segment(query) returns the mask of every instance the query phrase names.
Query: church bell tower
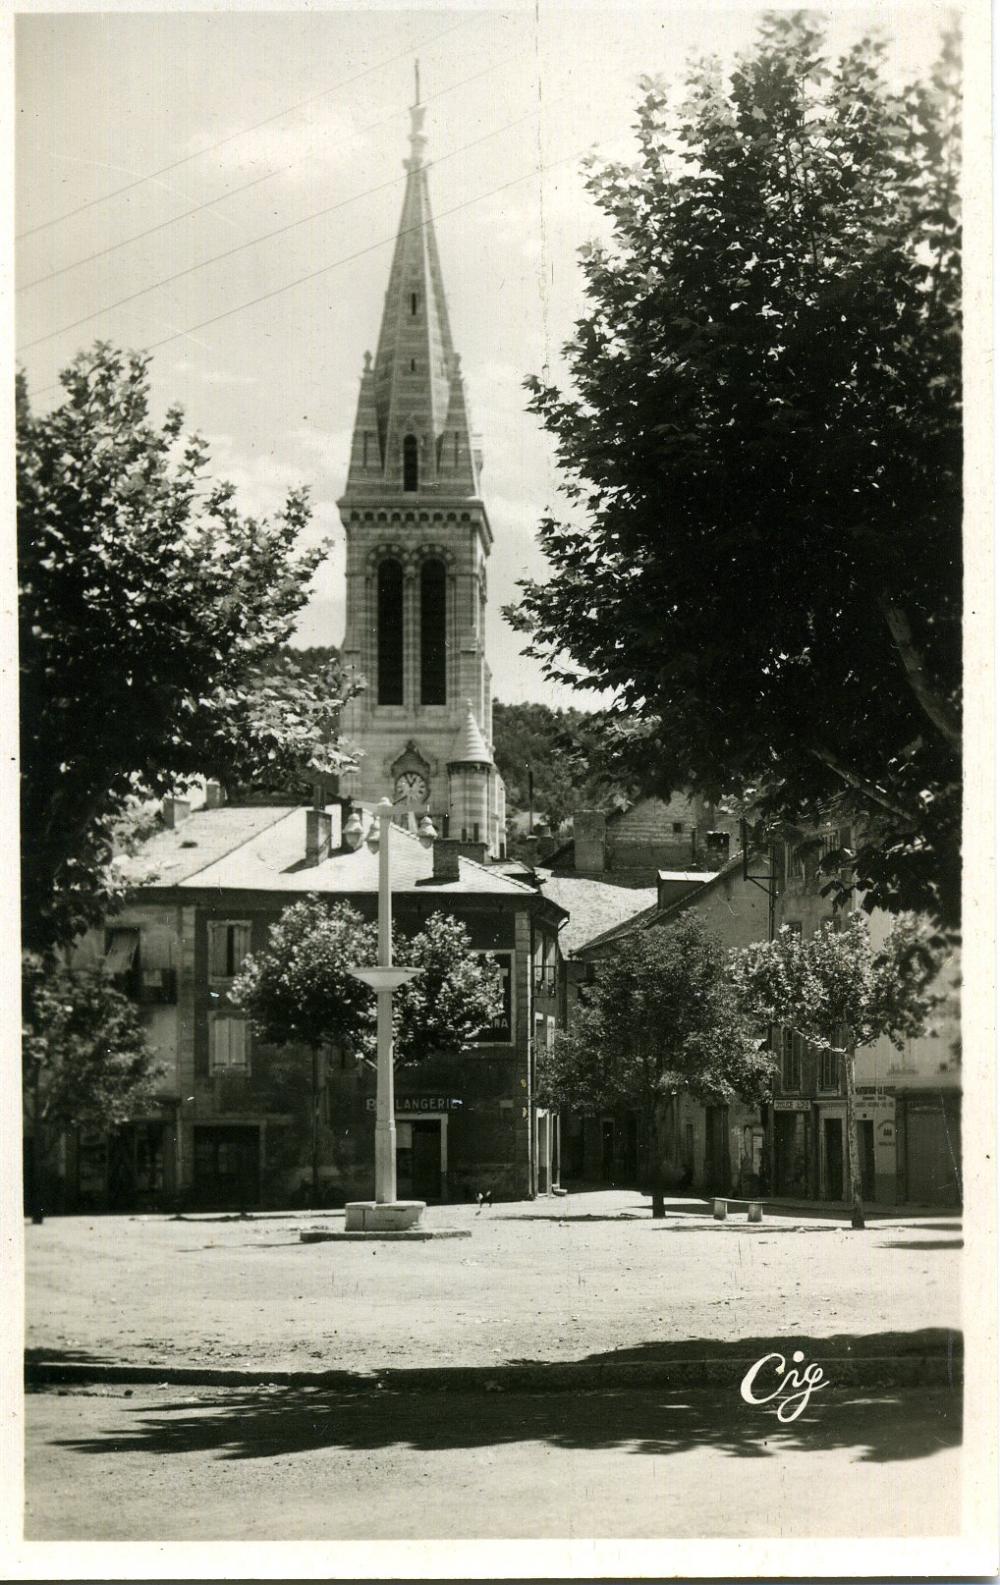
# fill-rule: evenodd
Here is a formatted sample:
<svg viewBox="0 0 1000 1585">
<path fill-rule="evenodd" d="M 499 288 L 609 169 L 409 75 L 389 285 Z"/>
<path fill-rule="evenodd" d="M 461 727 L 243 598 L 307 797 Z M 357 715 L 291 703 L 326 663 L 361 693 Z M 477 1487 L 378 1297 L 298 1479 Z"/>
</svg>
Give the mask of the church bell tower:
<svg viewBox="0 0 1000 1585">
<path fill-rule="evenodd" d="M 367 687 L 343 709 L 342 732 L 363 754 L 358 772 L 344 778 L 344 793 L 364 804 L 388 795 L 418 817 L 428 811 L 441 834 L 482 845 L 491 857 L 501 857 L 505 842 L 504 788 L 493 761 L 491 680 L 485 657 L 486 568 L 493 536 L 479 486 L 482 459 L 470 426 L 459 356 L 454 349 L 432 219 L 418 78 L 411 120 L 405 193 L 375 357 L 365 354 L 346 488 L 338 504 L 347 540 L 347 600 L 343 661 L 365 677 Z"/>
</svg>

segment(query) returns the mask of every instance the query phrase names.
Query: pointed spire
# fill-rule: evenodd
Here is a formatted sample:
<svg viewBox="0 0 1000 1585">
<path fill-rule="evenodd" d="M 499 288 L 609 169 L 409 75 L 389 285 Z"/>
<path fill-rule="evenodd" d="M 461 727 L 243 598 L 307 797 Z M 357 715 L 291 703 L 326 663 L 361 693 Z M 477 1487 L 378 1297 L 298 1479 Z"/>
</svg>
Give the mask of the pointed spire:
<svg viewBox="0 0 1000 1585">
<path fill-rule="evenodd" d="M 457 737 L 449 763 L 493 764 L 493 760 L 474 713 L 471 700 L 466 700 L 467 712 L 465 722 Z"/>
<path fill-rule="evenodd" d="M 346 494 L 431 493 L 478 498 L 478 469 L 458 358 L 453 345 L 430 204 L 424 123 L 428 107 L 421 102 L 419 62 L 414 62 L 414 102 L 410 107 L 409 157 L 404 160 L 406 186 L 374 364 L 365 359 Z"/>
</svg>

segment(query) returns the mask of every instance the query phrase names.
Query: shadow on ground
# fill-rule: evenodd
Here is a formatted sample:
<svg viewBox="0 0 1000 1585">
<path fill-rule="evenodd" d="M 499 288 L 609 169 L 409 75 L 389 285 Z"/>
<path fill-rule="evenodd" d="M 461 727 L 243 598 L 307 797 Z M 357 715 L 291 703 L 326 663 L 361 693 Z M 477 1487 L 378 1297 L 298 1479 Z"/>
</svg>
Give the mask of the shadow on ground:
<svg viewBox="0 0 1000 1585">
<path fill-rule="evenodd" d="M 961 1237 L 952 1239 L 900 1240 L 890 1240 L 881 1247 L 889 1249 L 915 1250 L 919 1251 L 941 1249 L 960 1249 L 964 1247 L 964 1241 Z"/>
<path fill-rule="evenodd" d="M 792 1451 L 851 1449 L 860 1462 L 908 1461 L 928 1456 L 961 1444 L 961 1385 L 882 1388 L 838 1386 L 835 1356 L 918 1353 L 957 1334 L 929 1332 L 876 1334 L 865 1338 L 744 1339 L 728 1344 L 695 1339 L 679 1344 L 656 1344 L 587 1357 L 588 1364 L 662 1360 L 672 1347 L 676 1359 L 713 1358 L 732 1364 L 732 1382 L 712 1387 L 596 1387 L 569 1391 L 545 1390 L 545 1366 L 533 1361 L 538 1386 L 526 1392 L 516 1363 L 498 1367 L 478 1390 L 458 1381 L 449 1389 L 447 1368 L 415 1390 L 394 1384 L 389 1372 L 377 1384 L 359 1376 L 357 1387 L 291 1386 L 179 1389 L 176 1400 L 129 1408 L 135 1423 L 123 1428 L 116 1402 L 117 1425 L 98 1437 L 57 1439 L 51 1444 L 85 1454 L 215 1455 L 224 1459 L 270 1458 L 332 1447 L 358 1451 L 403 1446 L 419 1451 L 484 1447 L 519 1442 L 543 1443 L 562 1449 L 617 1449 L 632 1453 L 672 1455 L 706 1445 L 731 1457 L 761 1459 Z M 783 1424 L 777 1417 L 778 1402 L 759 1406 L 744 1403 L 738 1387 L 747 1362 L 778 1348 L 787 1355 L 798 1346 L 808 1360 L 824 1360 L 827 1379 L 798 1417 Z"/>
</svg>

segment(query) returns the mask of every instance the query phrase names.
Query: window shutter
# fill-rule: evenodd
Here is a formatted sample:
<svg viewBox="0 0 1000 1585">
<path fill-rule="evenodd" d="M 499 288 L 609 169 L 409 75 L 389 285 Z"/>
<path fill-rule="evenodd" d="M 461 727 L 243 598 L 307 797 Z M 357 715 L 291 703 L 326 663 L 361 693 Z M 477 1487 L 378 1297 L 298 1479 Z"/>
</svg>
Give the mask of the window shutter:
<svg viewBox="0 0 1000 1585">
<path fill-rule="evenodd" d="M 214 922 L 209 924 L 209 973 L 212 978 L 226 977 L 226 956 L 227 936 L 226 925 Z"/>
<path fill-rule="evenodd" d="M 245 1070 L 248 1066 L 247 1055 L 247 1026 L 245 1020 L 229 1020 L 230 1056 L 230 1065 L 239 1069 Z"/>
</svg>

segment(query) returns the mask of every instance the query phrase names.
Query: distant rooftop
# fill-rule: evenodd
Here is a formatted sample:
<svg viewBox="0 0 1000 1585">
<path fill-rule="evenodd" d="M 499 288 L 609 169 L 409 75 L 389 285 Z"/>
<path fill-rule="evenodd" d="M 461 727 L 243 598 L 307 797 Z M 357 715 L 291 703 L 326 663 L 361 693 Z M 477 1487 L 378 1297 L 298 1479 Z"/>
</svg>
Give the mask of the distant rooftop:
<svg viewBox="0 0 1000 1585">
<path fill-rule="evenodd" d="M 567 911 L 570 917 L 560 929 L 559 936 L 564 956 L 572 956 L 588 943 L 612 929 L 655 908 L 657 901 L 657 888 L 626 887 L 582 876 L 564 875 L 549 875 L 542 869 L 539 873 L 543 895 Z"/>
<path fill-rule="evenodd" d="M 370 851 L 364 841 L 355 852 L 336 851 L 318 864 L 306 862 L 306 825 L 308 810 L 304 807 L 227 806 L 191 813 L 176 829 L 160 831 L 143 844 L 129 866 L 140 889 L 153 886 L 205 890 L 286 892 L 290 894 L 378 892 L 378 854 Z M 394 893 L 489 894 L 515 896 L 537 896 L 536 888 L 501 871 L 460 856 L 458 881 L 433 880 L 433 849 L 424 847 L 414 834 L 395 824 L 391 827 L 392 885 Z M 329 806 L 338 847 L 340 805 Z"/>
</svg>

